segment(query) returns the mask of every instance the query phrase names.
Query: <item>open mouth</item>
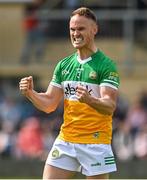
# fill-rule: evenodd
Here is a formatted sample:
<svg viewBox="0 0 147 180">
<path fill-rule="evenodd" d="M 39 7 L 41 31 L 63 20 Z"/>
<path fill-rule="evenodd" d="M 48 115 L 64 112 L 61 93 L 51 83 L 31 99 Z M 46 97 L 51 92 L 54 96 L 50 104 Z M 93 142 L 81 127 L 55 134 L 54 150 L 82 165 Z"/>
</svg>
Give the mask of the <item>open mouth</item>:
<svg viewBox="0 0 147 180">
<path fill-rule="evenodd" d="M 73 38 L 74 42 L 74 43 L 78 44 L 82 42 L 83 42 L 83 38 L 81 37 L 79 38 Z"/>
</svg>

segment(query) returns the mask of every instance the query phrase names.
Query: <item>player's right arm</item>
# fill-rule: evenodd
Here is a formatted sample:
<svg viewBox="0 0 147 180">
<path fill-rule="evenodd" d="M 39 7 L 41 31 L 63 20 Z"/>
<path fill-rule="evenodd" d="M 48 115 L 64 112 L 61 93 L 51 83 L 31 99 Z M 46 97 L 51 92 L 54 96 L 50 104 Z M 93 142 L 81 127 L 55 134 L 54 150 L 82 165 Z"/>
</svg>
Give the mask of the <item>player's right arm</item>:
<svg viewBox="0 0 147 180">
<path fill-rule="evenodd" d="M 28 77 L 22 78 L 20 82 L 19 81 L 19 86 L 20 92 L 32 102 L 34 106 L 38 108 L 38 109 L 47 113 L 49 113 L 55 110 L 58 105 L 60 101 L 63 96 L 63 92 L 62 89 L 52 85 L 49 85 L 47 91 L 44 93 L 39 93 L 34 90 L 33 84 L 33 80 L 32 76 L 30 76 Z"/>
</svg>

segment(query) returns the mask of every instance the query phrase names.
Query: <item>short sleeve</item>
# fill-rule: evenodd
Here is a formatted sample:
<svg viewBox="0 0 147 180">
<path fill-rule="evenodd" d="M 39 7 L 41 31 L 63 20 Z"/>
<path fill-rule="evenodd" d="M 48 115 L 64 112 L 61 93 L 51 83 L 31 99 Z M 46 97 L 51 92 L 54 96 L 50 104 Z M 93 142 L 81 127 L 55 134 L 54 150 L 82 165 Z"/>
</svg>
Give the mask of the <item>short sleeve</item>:
<svg viewBox="0 0 147 180">
<path fill-rule="evenodd" d="M 115 89 L 118 89 L 120 82 L 120 80 L 118 72 L 116 65 L 113 61 L 108 61 L 107 65 L 106 63 L 102 70 L 101 80 L 100 82 L 100 86 L 107 86 L 111 87 Z"/>
<path fill-rule="evenodd" d="M 55 68 L 54 73 L 53 71 L 53 76 L 51 81 L 50 84 L 57 87 L 62 88 L 61 83 L 61 69 L 60 65 L 61 67 L 61 62 L 59 62 Z"/>
</svg>

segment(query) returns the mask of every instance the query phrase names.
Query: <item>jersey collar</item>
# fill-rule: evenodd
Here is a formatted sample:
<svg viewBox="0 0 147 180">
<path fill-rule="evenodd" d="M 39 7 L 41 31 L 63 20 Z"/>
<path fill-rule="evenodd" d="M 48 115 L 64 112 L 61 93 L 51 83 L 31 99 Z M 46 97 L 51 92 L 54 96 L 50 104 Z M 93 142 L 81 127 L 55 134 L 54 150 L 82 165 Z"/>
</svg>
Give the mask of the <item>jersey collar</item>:
<svg viewBox="0 0 147 180">
<path fill-rule="evenodd" d="M 79 56 L 77 56 L 77 60 L 80 64 L 84 64 L 92 60 L 92 57 L 87 57 L 89 58 L 83 59 L 81 60 Z"/>
<path fill-rule="evenodd" d="M 92 60 L 92 57 L 91 56 L 85 59 L 81 59 L 78 55 L 77 53 L 77 60 L 80 64 L 84 64 Z M 98 49 L 95 53 L 94 51 L 94 54 L 98 52 Z"/>
</svg>

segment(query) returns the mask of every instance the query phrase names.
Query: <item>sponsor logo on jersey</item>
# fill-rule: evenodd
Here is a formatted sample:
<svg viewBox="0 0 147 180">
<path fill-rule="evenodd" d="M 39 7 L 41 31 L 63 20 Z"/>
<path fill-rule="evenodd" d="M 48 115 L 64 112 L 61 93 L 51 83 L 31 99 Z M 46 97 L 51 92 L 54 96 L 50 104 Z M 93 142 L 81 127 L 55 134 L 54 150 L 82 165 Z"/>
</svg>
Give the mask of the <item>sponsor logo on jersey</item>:
<svg viewBox="0 0 147 180">
<path fill-rule="evenodd" d="M 71 95 L 75 95 L 76 94 L 77 86 L 76 87 L 72 86 L 69 82 L 65 87 L 65 95 L 67 96 Z M 92 92 L 92 89 L 89 89 L 88 85 L 85 86 L 89 94 L 90 96 Z"/>
<path fill-rule="evenodd" d="M 118 77 L 118 73 L 114 72 L 110 72 L 108 79 L 110 80 L 117 81 Z"/>
</svg>

